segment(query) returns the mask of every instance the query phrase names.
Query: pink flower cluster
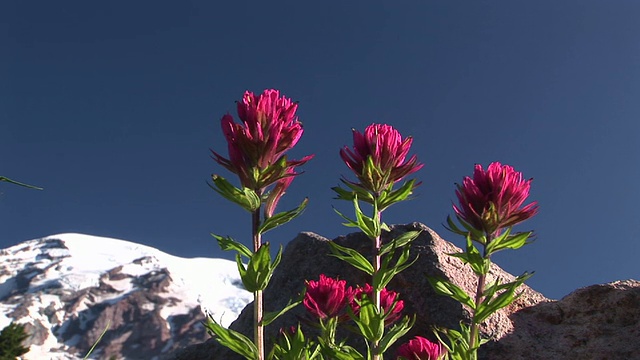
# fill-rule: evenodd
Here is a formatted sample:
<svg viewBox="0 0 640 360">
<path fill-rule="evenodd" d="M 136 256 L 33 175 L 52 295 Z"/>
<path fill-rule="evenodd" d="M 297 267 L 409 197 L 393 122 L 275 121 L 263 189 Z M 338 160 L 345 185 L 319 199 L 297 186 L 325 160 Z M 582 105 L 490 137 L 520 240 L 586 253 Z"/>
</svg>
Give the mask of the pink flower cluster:
<svg viewBox="0 0 640 360">
<path fill-rule="evenodd" d="M 351 287 L 346 287 L 346 281 L 331 278 L 321 274 L 318 281 L 307 281 L 306 292 L 303 300 L 303 304 L 309 313 L 319 319 L 324 319 L 336 317 L 343 313 L 347 305 L 351 304 L 355 294 L 355 290 Z"/>
<path fill-rule="evenodd" d="M 324 319 L 343 316 L 346 310 L 347 306 L 350 306 L 353 313 L 358 314 L 360 306 L 357 302 L 363 300 L 366 295 L 370 300 L 373 295 L 373 287 L 369 284 L 355 289 L 346 286 L 346 281 L 331 278 L 321 273 L 318 281 L 311 280 L 307 282 L 306 292 L 303 300 L 303 304 L 309 313 L 320 319 Z M 404 302 L 398 299 L 399 294 L 386 288 L 381 290 L 381 307 L 386 315 L 385 324 L 387 326 L 398 320 L 404 307 Z"/>
<path fill-rule="evenodd" d="M 380 303 L 382 309 L 387 316 L 385 320 L 385 325 L 388 326 L 400 319 L 404 306 L 404 302 L 398 299 L 399 293 L 383 288 L 380 295 Z M 369 284 L 365 284 L 364 287 L 357 287 L 354 299 L 361 300 L 366 296 L 370 299 L 373 299 L 374 293 L 373 287 Z M 351 305 L 354 314 L 357 314 L 360 306 L 354 301 Z"/>
<path fill-rule="evenodd" d="M 390 125 L 370 124 L 363 134 L 354 129 L 353 134 L 354 146 L 352 150 L 345 146 L 340 152 L 340 156 L 349 168 L 354 172 L 360 183 L 352 183 L 376 194 L 386 189 L 391 185 L 422 168 L 424 164 L 418 164 L 416 155 L 411 156 L 407 161 L 406 158 L 410 149 L 413 139 L 409 137 L 403 139 L 400 133 Z"/>
<path fill-rule="evenodd" d="M 442 344 L 432 342 L 425 338 L 418 336 L 398 348 L 397 353 L 397 360 L 440 360 L 446 352 Z"/>
<path fill-rule="evenodd" d="M 268 89 L 258 96 L 249 91 L 245 92 L 242 101 L 237 103 L 237 111 L 241 124 L 235 123 L 233 118 L 230 114 L 224 115 L 221 121 L 222 130 L 227 141 L 229 155 L 228 159 L 213 151 L 214 160 L 233 173 L 239 176 L 242 186 L 258 191 L 269 185 L 285 178 L 297 175 L 293 169 L 311 159 L 313 155 L 306 156 L 300 160 L 288 161 L 285 153 L 296 145 L 303 133 L 303 128 L 296 115 L 297 105 L 288 98 L 281 96 L 278 90 Z M 283 187 L 287 187 L 290 182 L 282 182 Z"/>
<path fill-rule="evenodd" d="M 475 229 L 483 231 L 488 234 L 493 234 L 499 229 L 515 225 L 535 215 L 539 209 L 536 202 L 521 207 L 529 194 L 531 180 L 524 180 L 521 172 L 515 171 L 513 167 L 495 162 L 489 165 L 486 171 L 480 165 L 476 165 L 473 177 L 464 177 L 462 185 L 457 185 L 456 195 L 459 201 L 459 206 L 452 206 L 457 216 Z"/>
</svg>

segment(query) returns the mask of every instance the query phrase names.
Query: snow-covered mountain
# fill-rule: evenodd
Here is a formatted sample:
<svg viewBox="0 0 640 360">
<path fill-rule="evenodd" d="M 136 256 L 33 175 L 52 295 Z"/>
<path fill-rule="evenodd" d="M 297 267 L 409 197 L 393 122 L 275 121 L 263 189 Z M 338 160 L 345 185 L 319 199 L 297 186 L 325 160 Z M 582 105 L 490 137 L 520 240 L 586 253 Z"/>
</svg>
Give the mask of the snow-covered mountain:
<svg viewBox="0 0 640 360">
<path fill-rule="evenodd" d="M 170 255 L 151 247 L 122 240 L 78 234 L 61 234 L 24 242 L 0 251 L 0 329 L 14 321 L 25 324 L 29 337 L 30 352 L 23 359 L 79 359 L 85 354 L 108 325 L 109 329 L 92 355 L 97 359 L 157 359 L 176 348 L 203 341 L 209 337 L 200 322 L 204 319 L 203 311 L 208 311 L 225 326 L 229 325 L 252 298 L 251 294 L 243 289 L 234 262 L 222 259 L 202 258 L 187 259 Z"/>
</svg>

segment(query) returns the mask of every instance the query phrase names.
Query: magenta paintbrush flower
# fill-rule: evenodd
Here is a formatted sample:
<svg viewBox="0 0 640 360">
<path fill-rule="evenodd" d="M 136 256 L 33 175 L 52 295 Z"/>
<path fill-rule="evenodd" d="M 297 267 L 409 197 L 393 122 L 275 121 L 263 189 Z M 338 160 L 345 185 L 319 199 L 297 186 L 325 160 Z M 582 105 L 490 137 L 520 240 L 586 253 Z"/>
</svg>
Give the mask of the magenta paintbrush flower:
<svg viewBox="0 0 640 360">
<path fill-rule="evenodd" d="M 235 123 L 232 116 L 228 114 L 224 116 L 221 121 L 222 129 L 228 144 L 229 159 L 213 151 L 214 160 L 232 172 L 238 175 L 243 186 L 255 190 L 260 190 L 287 175 L 287 169 L 301 165 L 311 159 L 313 155 L 308 156 L 296 161 L 288 161 L 284 153 L 296 145 L 303 133 L 303 128 L 296 115 L 297 105 L 288 98 L 281 96 L 278 90 L 268 89 L 258 96 L 249 91 L 245 92 L 242 101 L 237 103 L 237 111 L 242 124 Z"/>
<path fill-rule="evenodd" d="M 320 319 L 334 318 L 340 315 L 346 307 L 353 299 L 355 291 L 350 287 L 346 287 L 346 281 L 334 279 L 321 274 L 318 281 L 307 281 L 306 292 L 303 301 L 305 307 L 311 314 Z"/>
<path fill-rule="evenodd" d="M 404 304 L 403 300 L 397 300 L 399 294 L 393 291 L 382 288 L 380 295 L 380 305 L 385 314 L 388 314 L 385 320 L 385 325 L 388 326 L 392 324 L 399 319 L 404 308 Z M 369 284 L 365 284 L 365 287 L 359 287 L 355 290 L 354 301 L 350 304 L 354 314 L 358 314 L 360 307 L 355 300 L 356 299 L 361 300 L 365 294 L 369 299 L 373 299 L 374 294 L 373 287 Z"/>
<path fill-rule="evenodd" d="M 538 210 L 537 202 L 533 202 L 525 206 L 522 206 L 529 194 L 532 179 L 524 180 L 521 172 L 515 171 L 513 167 L 495 162 L 490 164 L 486 172 L 481 165 L 476 165 L 473 178 L 465 177 L 462 185 L 457 185 L 456 195 L 459 201 L 459 206 L 453 205 L 454 210 L 459 218 L 474 228 L 489 234 L 494 234 L 497 230 L 515 225 L 535 215 Z"/>
<path fill-rule="evenodd" d="M 425 338 L 417 336 L 415 338 L 400 346 L 397 351 L 397 360 L 439 360 L 445 353 L 445 349 L 441 344 L 432 342 Z"/>
<path fill-rule="evenodd" d="M 386 189 L 391 185 L 399 181 L 408 175 L 419 170 L 424 164 L 418 164 L 416 155 L 411 156 L 407 161 L 406 158 L 410 149 L 413 139 L 409 137 L 403 139 L 400 133 L 390 125 L 372 124 L 365 129 L 364 135 L 354 129 L 353 134 L 354 145 L 353 150 L 345 146 L 340 152 L 340 156 L 346 164 L 356 175 L 360 182 L 361 187 L 376 194 Z"/>
</svg>

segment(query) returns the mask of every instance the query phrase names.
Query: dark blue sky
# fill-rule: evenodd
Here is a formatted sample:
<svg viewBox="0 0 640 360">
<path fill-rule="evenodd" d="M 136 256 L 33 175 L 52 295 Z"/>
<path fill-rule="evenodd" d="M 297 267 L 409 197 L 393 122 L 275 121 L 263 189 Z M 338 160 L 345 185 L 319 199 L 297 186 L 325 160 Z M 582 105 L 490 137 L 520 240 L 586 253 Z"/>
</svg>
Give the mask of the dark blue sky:
<svg viewBox="0 0 640 360">
<path fill-rule="evenodd" d="M 213 192 L 206 184 L 211 173 L 230 175 L 209 158 L 209 148 L 227 153 L 218 120 L 227 112 L 235 113 L 235 104 L 246 88 L 255 92 L 274 87 L 300 103 L 298 112 L 306 131 L 292 156 L 314 155 L 281 203 L 281 209 L 293 207 L 307 195 L 311 201 L 304 216 L 266 236 L 267 241 L 286 242 L 302 231 L 313 231 L 330 238 L 353 230 L 342 227 L 332 205 L 349 214 L 351 205 L 333 200 L 332 188 L 342 175 L 351 176 L 337 154 L 341 147 L 351 143 L 351 127 L 362 130 L 371 122 L 386 123 L 415 138 L 413 151 L 426 166 L 415 176 L 424 182 L 413 201 L 391 207 L 384 215 L 388 223 L 424 222 L 445 238 L 461 246 L 462 239 L 447 232 L 442 225 L 451 209 L 456 183 L 472 173 L 474 164 L 501 161 L 534 178 L 530 200 L 538 200 L 541 213 L 518 228 L 537 231 L 537 242 L 521 250 L 499 254 L 494 260 L 511 273 L 536 270 L 529 284 L 549 297 L 560 298 L 579 286 L 639 277 L 640 184 L 640 1 L 558 1 L 242 2 L 184 1 L 36 2 L 4 1 L 0 8 L 0 174 L 44 187 L 40 192 L 0 183 L 0 247 L 56 233 L 79 232 L 140 242 L 180 256 L 224 256 L 208 233 L 215 232 L 249 242 L 249 215 Z"/>
</svg>

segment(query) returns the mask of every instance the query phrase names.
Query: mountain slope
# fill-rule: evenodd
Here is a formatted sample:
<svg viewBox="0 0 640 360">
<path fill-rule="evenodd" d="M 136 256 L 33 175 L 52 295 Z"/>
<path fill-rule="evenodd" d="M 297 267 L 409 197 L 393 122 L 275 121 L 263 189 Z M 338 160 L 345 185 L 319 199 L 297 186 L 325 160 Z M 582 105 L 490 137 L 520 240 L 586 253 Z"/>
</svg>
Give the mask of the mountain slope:
<svg viewBox="0 0 640 360">
<path fill-rule="evenodd" d="M 204 319 L 203 311 L 208 311 L 226 327 L 253 297 L 242 288 L 234 262 L 221 259 L 199 258 L 188 259 L 172 256 L 151 247 L 122 240 L 78 234 L 59 234 L 40 239 L 31 240 L 0 251 L 0 329 L 13 321 L 26 324 L 31 350 L 24 359 L 80 359 L 109 324 L 109 328 L 94 354 L 96 358 L 153 359 L 178 347 L 205 340 L 208 336 L 199 322 Z"/>
</svg>

